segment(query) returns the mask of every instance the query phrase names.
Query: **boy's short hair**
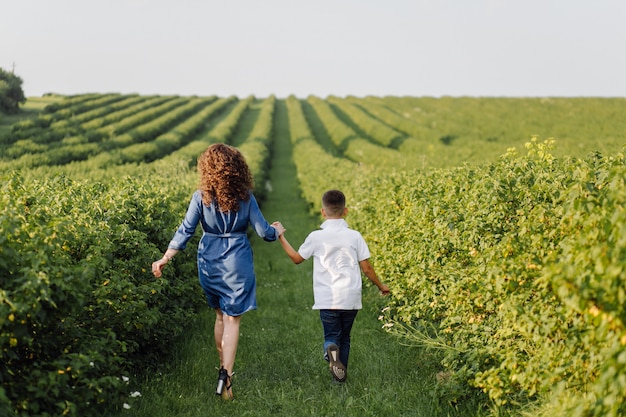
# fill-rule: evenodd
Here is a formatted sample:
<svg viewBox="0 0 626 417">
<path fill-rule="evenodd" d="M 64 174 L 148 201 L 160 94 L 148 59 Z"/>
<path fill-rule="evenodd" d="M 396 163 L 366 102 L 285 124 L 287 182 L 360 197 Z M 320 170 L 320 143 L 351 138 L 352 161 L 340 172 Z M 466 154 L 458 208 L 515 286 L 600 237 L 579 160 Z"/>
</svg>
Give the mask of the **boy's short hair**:
<svg viewBox="0 0 626 417">
<path fill-rule="evenodd" d="M 337 190 L 328 190 L 323 194 L 322 199 L 322 205 L 326 212 L 328 214 L 332 216 L 341 216 L 345 208 L 346 200 L 345 195 L 341 191 Z"/>
</svg>

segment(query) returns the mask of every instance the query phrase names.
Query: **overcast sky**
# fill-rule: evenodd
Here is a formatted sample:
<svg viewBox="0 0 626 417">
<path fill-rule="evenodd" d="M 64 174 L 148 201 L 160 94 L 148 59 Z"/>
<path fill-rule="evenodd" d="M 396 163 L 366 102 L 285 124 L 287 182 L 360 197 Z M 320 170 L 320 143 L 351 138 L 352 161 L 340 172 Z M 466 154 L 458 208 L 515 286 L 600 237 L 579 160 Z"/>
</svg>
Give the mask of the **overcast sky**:
<svg viewBox="0 0 626 417">
<path fill-rule="evenodd" d="M 25 96 L 39 96 L 48 92 L 64 94 L 120 92 L 146 94 L 266 96 L 350 95 L 469 96 L 626 96 L 626 0 L 173 0 L 0 0 L 0 67 L 22 77 Z"/>
</svg>

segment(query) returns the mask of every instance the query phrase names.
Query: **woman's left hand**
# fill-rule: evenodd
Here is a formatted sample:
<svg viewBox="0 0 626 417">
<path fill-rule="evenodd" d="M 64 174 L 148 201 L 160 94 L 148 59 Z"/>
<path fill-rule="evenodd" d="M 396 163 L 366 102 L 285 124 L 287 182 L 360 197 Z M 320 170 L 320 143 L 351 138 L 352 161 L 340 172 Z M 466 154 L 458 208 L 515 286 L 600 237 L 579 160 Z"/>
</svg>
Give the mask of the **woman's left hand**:
<svg viewBox="0 0 626 417">
<path fill-rule="evenodd" d="M 276 229 L 277 233 L 279 236 L 285 233 L 286 229 L 285 228 L 279 221 L 275 221 L 270 225 Z"/>
</svg>

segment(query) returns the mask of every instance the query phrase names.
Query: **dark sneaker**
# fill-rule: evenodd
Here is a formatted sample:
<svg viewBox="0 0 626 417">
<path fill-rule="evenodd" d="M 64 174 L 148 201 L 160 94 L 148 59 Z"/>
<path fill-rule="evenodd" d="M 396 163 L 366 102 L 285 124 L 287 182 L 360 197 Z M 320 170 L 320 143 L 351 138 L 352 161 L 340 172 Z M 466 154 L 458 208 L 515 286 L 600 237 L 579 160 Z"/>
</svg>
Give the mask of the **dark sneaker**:
<svg viewBox="0 0 626 417">
<path fill-rule="evenodd" d="M 329 368 L 330 372 L 335 380 L 339 382 L 345 382 L 347 373 L 345 367 L 339 359 L 339 350 L 338 345 L 332 344 L 327 347 L 327 354 L 329 362 Z"/>
</svg>

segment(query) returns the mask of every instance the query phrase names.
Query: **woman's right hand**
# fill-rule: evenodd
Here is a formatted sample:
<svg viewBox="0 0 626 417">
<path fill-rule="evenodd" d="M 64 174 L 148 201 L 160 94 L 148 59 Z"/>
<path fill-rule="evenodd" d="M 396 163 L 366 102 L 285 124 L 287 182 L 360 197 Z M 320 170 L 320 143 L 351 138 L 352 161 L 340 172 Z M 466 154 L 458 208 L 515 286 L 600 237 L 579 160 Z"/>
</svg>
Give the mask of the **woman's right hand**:
<svg viewBox="0 0 626 417">
<path fill-rule="evenodd" d="M 168 263 L 168 259 L 164 257 L 152 263 L 152 272 L 156 278 L 162 277 L 161 276 L 163 267 Z"/>
</svg>

